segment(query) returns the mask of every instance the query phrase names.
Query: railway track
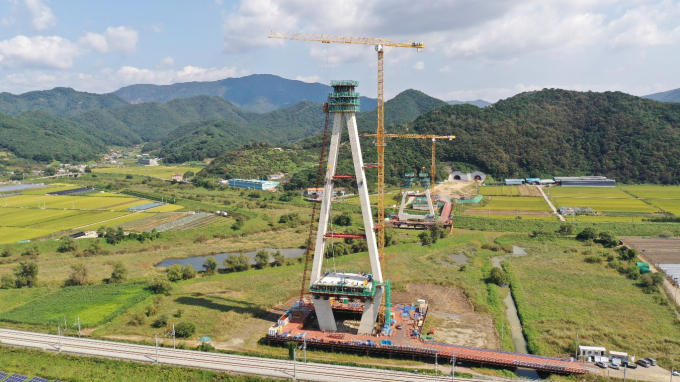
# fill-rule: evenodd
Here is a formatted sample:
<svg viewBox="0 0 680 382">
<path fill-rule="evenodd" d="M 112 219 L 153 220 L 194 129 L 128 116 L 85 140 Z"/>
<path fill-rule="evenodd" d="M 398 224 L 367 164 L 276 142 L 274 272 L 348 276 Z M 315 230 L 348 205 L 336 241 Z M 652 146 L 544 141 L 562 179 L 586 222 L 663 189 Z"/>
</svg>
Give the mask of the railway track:
<svg viewBox="0 0 680 382">
<path fill-rule="evenodd" d="M 210 353 L 179 349 L 157 348 L 152 346 L 120 343 L 107 341 L 67 337 L 45 334 L 4 329 L 0 329 L 0 341 L 7 345 L 26 347 L 69 354 L 92 356 L 120 360 L 158 364 L 206 369 L 218 371 L 286 379 L 294 379 L 306 381 L 326 381 L 330 382 L 363 381 L 385 382 L 390 381 L 401 382 L 414 381 L 418 382 L 435 381 L 447 381 L 451 377 L 438 377 L 404 372 L 355 367 L 298 362 L 294 366 L 293 361 L 215 353 Z M 465 379 L 470 382 L 480 382 L 483 380 Z"/>
</svg>

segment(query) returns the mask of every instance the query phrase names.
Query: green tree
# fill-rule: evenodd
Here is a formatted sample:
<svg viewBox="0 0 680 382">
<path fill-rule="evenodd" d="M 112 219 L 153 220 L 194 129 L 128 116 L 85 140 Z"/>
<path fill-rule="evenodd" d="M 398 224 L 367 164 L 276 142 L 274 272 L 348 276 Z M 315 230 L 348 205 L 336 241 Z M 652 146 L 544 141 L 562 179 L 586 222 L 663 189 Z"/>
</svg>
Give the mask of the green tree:
<svg viewBox="0 0 680 382">
<path fill-rule="evenodd" d="M 69 236 L 67 236 L 61 240 L 58 248 L 57 251 L 61 253 L 73 252 L 77 251 L 78 247 L 78 243 L 72 238 Z"/>
<path fill-rule="evenodd" d="M 67 286 L 82 286 L 88 284 L 88 276 L 89 272 L 86 266 L 82 263 L 78 263 L 71 266 L 71 272 L 68 278 L 64 284 Z"/>
<path fill-rule="evenodd" d="M 83 250 L 83 256 L 89 257 L 90 256 L 108 255 L 109 251 L 105 250 L 102 246 L 100 240 L 94 240 L 87 249 Z"/>
<path fill-rule="evenodd" d="M 128 272 L 128 270 L 122 262 L 117 262 L 113 264 L 113 270 L 108 282 L 111 283 L 121 283 L 127 280 Z"/>
<path fill-rule="evenodd" d="M 559 229 L 558 232 L 560 235 L 569 235 L 573 234 L 574 229 L 574 225 L 570 224 L 562 224 Z"/>
<path fill-rule="evenodd" d="M 174 264 L 168 268 L 167 273 L 168 280 L 174 282 L 181 280 L 183 276 L 183 269 L 181 265 L 179 264 Z"/>
<path fill-rule="evenodd" d="M 223 265 L 227 268 L 232 272 L 237 272 L 249 270 L 251 265 L 249 257 L 242 253 L 238 255 L 231 254 L 224 260 Z"/>
<path fill-rule="evenodd" d="M 281 250 L 277 250 L 273 255 L 274 261 L 274 266 L 278 267 L 282 266 L 285 262 L 285 256 L 279 251 Z"/>
<path fill-rule="evenodd" d="M 618 246 L 619 242 L 619 239 L 612 232 L 608 231 L 604 231 L 599 233 L 598 238 L 599 236 L 599 242 L 604 245 L 602 246 L 609 247 L 614 247 Z"/>
<path fill-rule="evenodd" d="M 152 324 L 152 327 L 157 328 L 164 328 L 166 327 L 168 323 L 169 317 L 167 314 L 162 314 L 156 318 Z"/>
<path fill-rule="evenodd" d="M 619 251 L 621 260 L 626 261 L 635 261 L 637 258 L 638 254 L 637 250 L 633 249 L 623 249 Z"/>
<path fill-rule="evenodd" d="M 197 272 L 194 267 L 190 264 L 188 264 L 184 267 L 182 277 L 185 280 L 195 278 L 197 274 Z"/>
<path fill-rule="evenodd" d="M 52 166 L 45 168 L 44 173 L 44 175 L 48 176 L 52 176 L 56 174 L 56 169 Z"/>
<path fill-rule="evenodd" d="M 193 336 L 196 331 L 196 326 L 194 323 L 190 322 L 179 322 L 179 323 L 175 325 L 175 331 L 176 337 L 181 338 L 188 338 L 192 336 Z"/>
<path fill-rule="evenodd" d="M 510 281 L 509 277 L 506 272 L 502 268 L 495 267 L 491 269 L 488 279 L 487 277 L 487 282 L 495 284 L 499 286 L 504 286 L 509 285 Z"/>
<path fill-rule="evenodd" d="M 596 239 L 597 238 L 597 234 L 595 230 L 593 228 L 587 227 L 588 228 L 584 228 L 581 232 L 577 234 L 576 239 L 583 241 L 592 240 Z"/>
<path fill-rule="evenodd" d="M 436 243 L 438 239 L 443 238 L 446 236 L 446 231 L 442 223 L 438 221 L 436 221 L 436 222 L 428 227 L 430 234 L 432 242 L 432 243 Z"/>
<path fill-rule="evenodd" d="M 13 255 L 14 251 L 14 250 L 13 246 L 9 245 L 6 245 L 0 254 L 0 256 L 5 257 L 9 257 Z"/>
<path fill-rule="evenodd" d="M 189 170 L 183 174 L 183 179 L 185 180 L 189 180 L 189 179 L 194 177 L 195 175 L 195 173 L 193 171 Z"/>
<path fill-rule="evenodd" d="M 91 167 L 90 166 L 86 166 L 84 170 L 85 173 L 91 173 L 92 171 Z"/>
<path fill-rule="evenodd" d="M 214 274 L 217 268 L 218 264 L 214 257 L 210 255 L 205 261 L 203 265 L 204 270 L 205 274 L 209 276 Z"/>
<path fill-rule="evenodd" d="M 433 243 L 431 234 L 429 230 L 423 230 L 418 236 L 422 245 L 428 245 Z"/>
<path fill-rule="evenodd" d="M 353 214 L 348 211 L 344 211 L 341 215 L 337 216 L 333 219 L 333 224 L 335 224 L 341 226 L 351 226 L 353 221 L 353 216 L 351 215 Z"/>
<path fill-rule="evenodd" d="M 14 269 L 14 273 L 16 277 L 16 284 L 17 288 L 28 287 L 36 287 L 38 283 L 38 275 L 39 271 L 38 264 L 34 262 L 20 262 Z"/>
<path fill-rule="evenodd" d="M 255 258 L 256 265 L 258 269 L 262 269 L 266 268 L 270 266 L 270 255 L 268 251 L 264 250 L 259 250 L 256 255 Z"/>
<path fill-rule="evenodd" d="M 156 294 L 169 295 L 172 289 L 172 286 L 169 280 L 163 275 L 158 275 L 150 280 L 149 283 L 150 289 Z"/>
<path fill-rule="evenodd" d="M 627 270 L 628 279 L 637 280 L 640 276 L 641 275 L 640 270 L 638 266 L 634 264 L 630 264 Z"/>
<path fill-rule="evenodd" d="M 241 217 L 237 217 L 235 222 L 232 224 L 231 229 L 235 231 L 236 231 L 240 230 L 243 226 L 243 218 Z"/>
</svg>

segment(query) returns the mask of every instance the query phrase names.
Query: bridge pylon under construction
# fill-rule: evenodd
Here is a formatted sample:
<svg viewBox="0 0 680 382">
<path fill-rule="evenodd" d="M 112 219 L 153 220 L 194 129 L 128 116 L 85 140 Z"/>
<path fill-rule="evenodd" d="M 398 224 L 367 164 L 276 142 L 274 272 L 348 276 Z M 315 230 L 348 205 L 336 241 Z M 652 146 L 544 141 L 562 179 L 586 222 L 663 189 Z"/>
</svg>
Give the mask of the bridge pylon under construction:
<svg viewBox="0 0 680 382">
<path fill-rule="evenodd" d="M 331 82 L 334 91 L 329 95 L 327 108 L 332 117 L 332 131 L 328 159 L 325 171 L 324 186 L 319 214 L 319 219 L 309 287 L 320 330 L 336 331 L 337 327 L 332 306 L 332 300 L 347 298 L 364 303 L 358 334 L 372 334 L 375 329 L 385 288 L 383 280 L 367 185 L 356 120 L 356 112 L 360 111 L 360 94 L 355 91 L 358 81 L 344 80 Z M 331 217 L 334 179 L 344 179 L 350 177 L 355 177 L 365 230 L 365 236 L 371 267 L 371 273 L 338 271 L 334 269 L 322 270 L 328 239 L 348 236 L 327 231 Z M 347 128 L 355 173 L 351 176 L 336 173 L 343 126 Z"/>
</svg>

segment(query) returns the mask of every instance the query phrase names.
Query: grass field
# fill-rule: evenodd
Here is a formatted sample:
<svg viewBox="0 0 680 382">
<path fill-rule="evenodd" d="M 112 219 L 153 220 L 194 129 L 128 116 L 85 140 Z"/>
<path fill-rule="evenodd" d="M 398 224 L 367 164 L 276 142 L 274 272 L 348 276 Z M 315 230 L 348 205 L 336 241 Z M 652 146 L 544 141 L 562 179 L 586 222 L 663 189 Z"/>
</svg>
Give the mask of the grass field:
<svg viewBox="0 0 680 382">
<path fill-rule="evenodd" d="M 573 197 L 596 198 L 623 198 L 627 199 L 633 197 L 619 188 L 607 187 L 552 187 L 543 191 L 551 197 Z"/>
<path fill-rule="evenodd" d="M 148 382 L 264 382 L 274 382 L 274 379 L 229 374 L 205 370 L 178 367 L 163 365 L 143 364 L 132 362 L 117 361 L 91 357 L 84 357 L 62 354 L 56 354 L 43 351 L 4 346 L 0 346 L 0 369 L 6 372 L 30 376 L 37 376 L 51 380 L 57 379 L 65 381 L 80 382 L 98 382 L 102 381 L 115 382 L 143 381 Z"/>
<path fill-rule="evenodd" d="M 129 284 L 105 284 L 81 287 L 68 287 L 60 289 L 53 293 L 32 301 L 0 314 L 0 321 L 23 324 L 46 325 L 56 325 L 63 323 L 64 317 L 71 322 L 75 322 L 79 316 L 83 326 L 90 327 L 109 321 L 132 306 L 149 296 L 146 283 L 131 283 Z"/>
<path fill-rule="evenodd" d="M 482 207 L 466 207 L 471 209 L 512 210 L 543 211 L 549 211 L 549 208 L 544 199 L 540 197 L 516 197 L 496 196 L 492 196 L 487 204 Z"/>
<path fill-rule="evenodd" d="M 51 288 L 25 288 L 21 289 L 0 289 L 0 313 L 2 313 L 25 304 L 33 300 L 40 298 L 53 292 L 55 290 Z"/>
<path fill-rule="evenodd" d="M 582 198 L 559 198 L 551 197 L 551 200 L 556 208 L 565 207 L 591 207 L 594 211 L 609 212 L 635 212 L 650 213 L 659 212 L 659 210 L 640 200 L 632 199 L 614 199 Z"/>
<path fill-rule="evenodd" d="M 113 197 L 102 194 L 93 194 L 86 196 L 43 195 L 19 195 L 5 198 L 5 203 L 0 205 L 10 207 L 36 207 L 54 209 L 81 209 L 92 210 L 96 209 L 117 210 L 124 210 L 132 206 L 148 203 L 148 201 L 133 197 L 126 196 L 124 197 Z"/>
<path fill-rule="evenodd" d="M 31 228 L 7 227 L 0 227 L 0 244 L 13 243 L 18 241 L 32 239 L 38 237 L 48 235 L 60 231 L 60 230 L 39 229 Z"/>
<path fill-rule="evenodd" d="M 189 171 L 196 173 L 203 169 L 199 167 L 178 167 L 156 166 L 135 166 L 133 167 L 128 167 L 120 168 L 116 167 L 106 168 L 95 168 L 91 170 L 95 173 L 103 173 L 128 174 L 157 177 L 165 179 L 171 179 L 171 175 L 177 173 L 183 174 Z"/>
<path fill-rule="evenodd" d="M 676 200 L 666 199 L 647 199 L 646 201 L 663 210 L 671 213 L 677 216 L 680 215 L 680 199 Z"/>
<path fill-rule="evenodd" d="M 510 267 L 514 276 L 512 284 L 525 334 L 528 340 L 530 352 L 550 356 L 567 356 L 573 353 L 576 334 L 580 335 L 578 344 L 603 346 L 608 349 L 628 352 L 639 358 L 651 356 L 657 359 L 661 365 L 668 368 L 673 364 L 680 362 L 680 328 L 676 314 L 667 304 L 665 297 L 661 293 L 645 294 L 638 284 L 606 266 L 606 260 L 601 264 L 588 264 L 584 260 L 583 250 L 598 254 L 615 254 L 613 250 L 599 247 L 587 247 L 571 239 L 554 239 L 546 241 L 512 235 L 507 241 L 527 248 L 529 255 L 513 259 Z M 576 248 L 576 253 L 566 250 L 570 248 Z"/>
</svg>

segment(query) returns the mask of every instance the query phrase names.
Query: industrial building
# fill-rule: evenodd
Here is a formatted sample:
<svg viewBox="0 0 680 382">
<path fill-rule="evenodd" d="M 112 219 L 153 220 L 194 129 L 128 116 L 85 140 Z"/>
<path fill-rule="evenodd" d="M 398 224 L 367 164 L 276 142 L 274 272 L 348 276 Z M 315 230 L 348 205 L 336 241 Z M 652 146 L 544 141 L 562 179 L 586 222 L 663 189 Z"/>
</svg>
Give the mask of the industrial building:
<svg viewBox="0 0 680 382">
<path fill-rule="evenodd" d="M 616 182 L 612 179 L 608 179 L 603 176 L 583 176 L 579 177 L 554 177 L 554 182 L 564 187 L 616 187 Z"/>
<path fill-rule="evenodd" d="M 476 171 L 471 173 L 465 173 L 458 171 L 453 171 L 449 176 L 449 180 L 462 181 L 477 181 L 482 182 L 486 179 L 486 175 L 480 171 Z"/>
<path fill-rule="evenodd" d="M 279 182 L 267 181 L 255 179 L 229 179 L 227 183 L 230 187 L 246 188 L 250 189 L 263 190 L 272 190 L 276 188 L 279 184 Z M 222 182 L 219 183 L 223 184 Z"/>
<path fill-rule="evenodd" d="M 145 165 L 150 166 L 158 166 L 159 164 L 159 158 L 152 159 L 150 158 L 140 158 L 137 160 L 137 164 Z"/>
<path fill-rule="evenodd" d="M 525 181 L 524 179 L 505 179 L 505 185 L 523 185 Z"/>
</svg>

